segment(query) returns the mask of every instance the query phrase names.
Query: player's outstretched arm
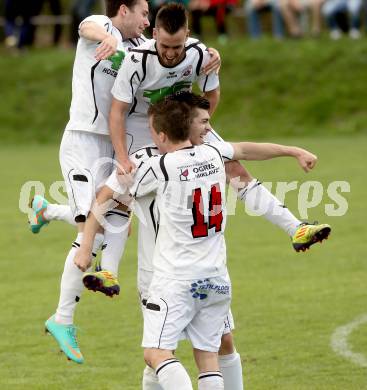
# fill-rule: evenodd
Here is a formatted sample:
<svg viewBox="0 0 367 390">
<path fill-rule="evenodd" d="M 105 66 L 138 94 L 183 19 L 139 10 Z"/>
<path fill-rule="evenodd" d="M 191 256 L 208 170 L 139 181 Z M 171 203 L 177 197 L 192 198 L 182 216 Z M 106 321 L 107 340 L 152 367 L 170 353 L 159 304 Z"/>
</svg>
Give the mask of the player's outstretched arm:
<svg viewBox="0 0 367 390">
<path fill-rule="evenodd" d="M 281 145 L 280 144 L 264 143 L 241 142 L 239 143 L 232 143 L 234 150 L 234 154 L 233 159 L 238 160 L 265 160 L 280 157 L 292 157 L 296 158 L 299 164 L 305 172 L 309 172 L 315 165 L 317 161 L 317 156 L 306 150 L 298 147 Z"/>
<path fill-rule="evenodd" d="M 96 234 L 101 228 L 100 220 L 102 222 L 103 215 L 110 209 L 115 207 L 116 203 L 111 204 L 113 201 L 113 190 L 104 185 L 98 194 L 91 211 L 89 214 L 84 227 L 84 231 L 81 245 L 74 258 L 74 262 L 81 271 L 85 272 L 90 267 L 92 258 L 92 249 Z"/>
<path fill-rule="evenodd" d="M 126 135 L 125 118 L 127 115 L 129 108 L 129 104 L 116 99 L 112 97 L 112 101 L 109 119 L 110 135 L 113 146 L 117 160 L 120 165 L 118 168 L 118 174 L 130 173 L 136 166 L 129 160 L 127 149 L 126 140 Z"/>
<path fill-rule="evenodd" d="M 92 21 L 86 21 L 81 24 L 79 31 L 80 36 L 88 40 L 96 42 L 101 42 L 96 50 L 95 57 L 98 61 L 99 60 L 105 59 L 112 55 L 116 52 L 118 43 L 116 38 L 107 32 L 104 27 Z"/>
</svg>

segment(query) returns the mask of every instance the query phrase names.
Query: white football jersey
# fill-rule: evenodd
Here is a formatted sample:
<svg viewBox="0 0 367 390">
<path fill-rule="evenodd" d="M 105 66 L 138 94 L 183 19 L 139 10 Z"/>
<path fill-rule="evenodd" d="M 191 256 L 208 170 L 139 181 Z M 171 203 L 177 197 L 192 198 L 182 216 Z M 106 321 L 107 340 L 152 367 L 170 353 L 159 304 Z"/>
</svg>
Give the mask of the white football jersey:
<svg viewBox="0 0 367 390">
<path fill-rule="evenodd" d="M 209 76 L 201 73 L 202 67 L 209 61 L 210 55 L 205 45 L 193 38 L 188 38 L 185 45 L 185 57 L 178 65 L 171 67 L 167 67 L 161 64 L 157 52 L 154 39 L 147 41 L 138 48 L 131 49 L 119 71 L 112 90 L 113 96 L 118 100 L 131 104 L 130 111 L 126 119 L 127 144 L 132 145 L 130 153 L 152 142 L 149 130 L 147 115 L 149 105 L 157 102 L 163 98 L 176 92 L 186 90 L 191 90 L 192 84 L 196 82 L 202 92 L 214 90 L 219 86 L 219 78 L 213 71 Z"/>
<path fill-rule="evenodd" d="M 83 20 L 81 24 L 85 22 L 94 22 L 102 26 L 118 40 L 117 52 L 112 56 L 105 60 L 97 61 L 95 58 L 95 51 L 100 42 L 93 41 L 80 37 L 77 46 L 73 70 L 72 85 L 72 99 L 70 109 L 70 118 L 65 130 L 78 130 L 91 132 L 101 134 L 109 134 L 108 120 L 112 97 L 111 90 L 121 64 L 127 52 L 131 48 L 136 47 L 145 41 L 145 37 L 124 40 L 119 30 L 113 26 L 112 22 L 107 16 L 101 15 L 92 15 Z"/>
<path fill-rule="evenodd" d="M 184 280 L 225 275 L 226 271 L 226 250 L 224 232 L 226 219 L 225 200 L 225 190 L 226 178 L 222 154 L 229 155 L 233 154 L 233 147 L 228 143 L 220 143 L 221 151 L 208 144 L 184 148 L 177 151 L 160 156 L 154 156 L 139 166 L 136 175 L 133 186 L 130 190 L 132 195 L 137 198 L 146 196 L 152 193 L 156 195 L 155 204 L 158 211 L 158 217 L 155 221 L 157 236 L 153 259 L 154 272 L 175 279 Z"/>
<path fill-rule="evenodd" d="M 155 192 L 150 192 L 145 195 L 140 197 L 135 200 L 133 208 L 135 213 L 139 220 L 138 237 L 138 268 L 147 271 L 153 271 L 153 264 L 152 264 L 156 238 L 158 231 L 158 215 L 155 198 L 156 196 Z M 130 156 L 131 161 L 134 162 L 137 167 L 142 166 L 142 163 L 146 163 L 149 158 L 159 154 L 158 148 L 155 146 L 150 146 L 138 150 Z"/>
</svg>

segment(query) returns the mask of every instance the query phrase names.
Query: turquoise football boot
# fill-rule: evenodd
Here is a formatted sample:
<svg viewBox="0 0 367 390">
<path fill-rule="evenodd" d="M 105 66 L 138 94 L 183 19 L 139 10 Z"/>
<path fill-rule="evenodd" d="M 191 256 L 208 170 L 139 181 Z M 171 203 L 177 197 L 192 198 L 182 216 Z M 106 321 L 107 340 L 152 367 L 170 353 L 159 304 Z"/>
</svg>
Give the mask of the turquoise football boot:
<svg viewBox="0 0 367 390">
<path fill-rule="evenodd" d="M 64 352 L 68 359 L 80 364 L 84 363 L 84 359 L 79 348 L 78 343 L 76 337 L 76 327 L 73 325 L 66 325 L 55 322 L 54 316 L 51 316 L 45 323 L 45 330 L 49 333 L 55 338 L 59 345 L 60 349 Z"/>
<path fill-rule="evenodd" d="M 43 226 L 48 224 L 50 222 L 45 219 L 44 214 L 45 211 L 49 202 L 42 196 L 40 195 L 35 195 L 30 204 L 30 206 L 32 210 L 29 220 L 30 230 L 35 234 L 39 233 L 39 232 L 42 227 Z"/>
</svg>

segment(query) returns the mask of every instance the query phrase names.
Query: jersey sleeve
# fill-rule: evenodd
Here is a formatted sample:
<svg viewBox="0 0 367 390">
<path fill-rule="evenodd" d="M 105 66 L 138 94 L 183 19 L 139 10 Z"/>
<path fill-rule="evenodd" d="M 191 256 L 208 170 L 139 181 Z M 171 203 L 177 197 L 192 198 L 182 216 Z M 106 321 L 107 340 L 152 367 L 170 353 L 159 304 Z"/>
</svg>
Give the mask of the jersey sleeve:
<svg viewBox="0 0 367 390">
<path fill-rule="evenodd" d="M 111 92 L 114 97 L 115 98 L 120 101 L 128 103 L 133 103 L 134 97 L 143 77 L 142 62 L 141 53 L 131 51 L 125 58 L 119 70 Z"/>
<path fill-rule="evenodd" d="M 105 28 L 107 33 L 108 32 L 111 33 L 113 27 L 112 22 L 107 16 L 103 15 L 93 15 L 89 16 L 83 20 L 81 22 L 79 25 L 78 30 L 80 33 L 80 28 L 83 23 L 86 22 L 93 22 Z"/>
<path fill-rule="evenodd" d="M 161 169 L 159 164 L 161 156 L 154 156 L 143 162 L 142 162 L 138 168 L 134 178 L 134 183 L 130 188 L 130 192 L 133 197 L 138 198 L 156 192 L 158 188 L 159 184 L 162 179 Z"/>
<path fill-rule="evenodd" d="M 208 145 L 212 146 L 218 150 L 222 157 L 224 162 L 232 160 L 234 155 L 234 149 L 231 143 L 223 141 L 221 142 L 210 142 L 210 144 Z"/>
<path fill-rule="evenodd" d="M 214 72 L 212 72 L 208 75 L 205 74 L 201 72 L 201 73 L 198 78 L 197 82 L 200 89 L 203 92 L 211 91 L 219 87 L 219 76 Z M 208 63 L 210 59 L 210 55 L 207 49 L 204 45 L 202 45 L 204 50 L 203 60 L 201 69 Z"/>
</svg>

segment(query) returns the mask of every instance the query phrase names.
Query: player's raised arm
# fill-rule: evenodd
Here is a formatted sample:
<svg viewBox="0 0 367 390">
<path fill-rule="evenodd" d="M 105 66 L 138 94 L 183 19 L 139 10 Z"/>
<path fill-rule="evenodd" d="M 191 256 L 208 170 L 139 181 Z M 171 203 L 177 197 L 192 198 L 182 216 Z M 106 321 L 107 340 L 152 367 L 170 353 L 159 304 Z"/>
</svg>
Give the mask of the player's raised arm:
<svg viewBox="0 0 367 390">
<path fill-rule="evenodd" d="M 220 90 L 219 85 L 218 87 L 210 91 L 206 91 L 203 96 L 208 100 L 210 104 L 209 113 L 211 115 L 213 114 L 216 108 L 219 103 L 220 95 Z"/>
<path fill-rule="evenodd" d="M 210 102 L 210 107 L 209 112 L 212 116 L 216 108 L 219 103 L 220 93 L 220 87 L 219 78 L 217 72 L 213 71 L 207 74 L 207 66 L 211 67 L 213 53 L 213 49 L 206 49 L 205 45 L 201 44 L 197 46 L 203 51 L 203 61 L 201 69 L 201 72 L 197 81 L 199 87 L 202 92 L 204 97 Z M 214 54 L 215 59 L 220 54 L 216 51 L 214 51 L 218 54 Z"/>
<path fill-rule="evenodd" d="M 103 16 L 94 16 L 84 20 L 81 24 L 79 28 L 79 35 L 83 38 L 93 42 L 100 42 L 96 50 L 95 55 L 95 59 L 100 60 L 105 59 L 112 55 L 116 52 L 118 43 L 117 38 L 113 36 L 110 32 L 112 27 L 108 19 Z"/>
<path fill-rule="evenodd" d="M 120 173 L 129 173 L 133 170 L 135 166 L 129 159 L 127 150 L 126 139 L 126 135 L 125 118 L 129 110 L 129 104 L 125 102 L 113 98 L 112 101 L 109 119 L 110 136 L 114 149 L 117 161 L 122 166 L 118 168 Z M 120 170 L 124 170 L 126 172 L 120 172 Z"/>
<path fill-rule="evenodd" d="M 84 231 L 82 241 L 80 247 L 75 256 L 74 262 L 79 269 L 84 272 L 90 267 L 92 259 L 92 249 L 96 234 L 101 227 L 100 222 L 103 216 L 106 212 L 114 207 L 115 203 L 111 204 L 113 201 L 113 190 L 104 185 L 98 194 L 91 211 L 89 214 L 84 227 Z"/>
<path fill-rule="evenodd" d="M 218 75 L 220 70 L 221 64 L 221 60 L 220 53 L 214 48 L 208 48 L 208 51 L 210 55 L 210 59 L 204 67 L 203 67 L 202 71 L 207 75 L 208 75 L 212 72 L 213 72 Z"/>
<path fill-rule="evenodd" d="M 265 160 L 280 157 L 292 157 L 296 158 L 303 170 L 306 172 L 310 171 L 315 165 L 317 161 L 317 157 L 313 154 L 304 149 L 298 147 L 281 145 L 279 144 L 265 143 L 241 142 L 239 143 L 232 143 L 234 151 L 233 159 L 242 160 Z"/>
</svg>

